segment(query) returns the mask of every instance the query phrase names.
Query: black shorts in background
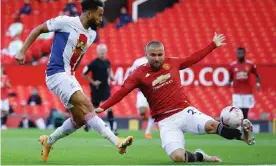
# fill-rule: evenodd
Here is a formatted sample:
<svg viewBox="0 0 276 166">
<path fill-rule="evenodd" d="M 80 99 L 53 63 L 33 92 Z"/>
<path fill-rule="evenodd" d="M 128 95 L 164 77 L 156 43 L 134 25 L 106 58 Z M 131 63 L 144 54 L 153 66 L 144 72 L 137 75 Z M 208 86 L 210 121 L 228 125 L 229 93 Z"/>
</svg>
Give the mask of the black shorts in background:
<svg viewBox="0 0 276 166">
<path fill-rule="evenodd" d="M 92 103 L 95 108 L 99 107 L 100 103 L 107 100 L 111 95 L 110 88 L 110 86 L 108 85 L 100 85 L 98 89 L 94 86 L 91 86 L 92 91 L 91 93 Z"/>
</svg>

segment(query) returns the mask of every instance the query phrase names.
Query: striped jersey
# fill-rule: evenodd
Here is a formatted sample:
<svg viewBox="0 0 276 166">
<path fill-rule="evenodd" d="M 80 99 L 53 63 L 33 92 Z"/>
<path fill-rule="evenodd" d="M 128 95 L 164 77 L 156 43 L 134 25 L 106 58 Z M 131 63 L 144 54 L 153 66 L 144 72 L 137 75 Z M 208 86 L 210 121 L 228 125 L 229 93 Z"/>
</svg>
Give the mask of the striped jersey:
<svg viewBox="0 0 276 166">
<path fill-rule="evenodd" d="M 79 16 L 75 17 L 63 16 L 59 16 L 57 17 L 46 21 L 47 26 L 50 31 L 55 32 L 55 34 L 51 50 L 51 53 L 46 72 L 46 75 L 49 76 L 62 72 L 67 72 L 73 74 L 77 67 L 84 54 L 91 44 L 92 44 L 96 37 L 96 31 L 92 30 L 91 28 L 87 29 L 84 28 L 80 20 Z"/>
</svg>

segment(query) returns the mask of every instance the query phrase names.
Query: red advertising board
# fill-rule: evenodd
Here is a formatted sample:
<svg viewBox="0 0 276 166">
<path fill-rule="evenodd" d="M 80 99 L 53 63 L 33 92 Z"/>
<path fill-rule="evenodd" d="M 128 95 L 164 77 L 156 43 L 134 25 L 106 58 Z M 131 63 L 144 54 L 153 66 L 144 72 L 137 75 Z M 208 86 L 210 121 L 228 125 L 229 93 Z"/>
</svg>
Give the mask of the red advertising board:
<svg viewBox="0 0 276 166">
<path fill-rule="evenodd" d="M 210 66 L 196 65 L 191 68 L 188 68 L 180 72 L 180 76 L 183 86 L 224 86 L 228 82 L 229 76 L 227 70 L 227 66 Z M 13 85 L 27 85 L 32 86 L 45 85 L 45 74 L 46 66 L 38 65 L 40 66 L 23 66 L 11 65 L 6 67 L 6 71 L 8 76 L 10 80 Z M 261 80 L 262 88 L 272 87 L 276 87 L 276 80 L 273 76 L 275 75 L 276 71 L 276 66 L 269 66 L 263 65 L 265 66 L 258 66 L 258 71 L 261 76 Z M 127 77 L 128 73 L 129 66 L 113 66 L 112 68 L 114 72 L 115 80 L 112 84 L 115 85 L 121 85 L 126 77 Z M 81 73 L 84 66 L 79 66 L 76 72 L 76 76 L 80 83 L 81 84 L 86 84 L 87 82 L 82 78 Z M 256 80 L 252 74 L 252 77 L 252 83 Z"/>
</svg>

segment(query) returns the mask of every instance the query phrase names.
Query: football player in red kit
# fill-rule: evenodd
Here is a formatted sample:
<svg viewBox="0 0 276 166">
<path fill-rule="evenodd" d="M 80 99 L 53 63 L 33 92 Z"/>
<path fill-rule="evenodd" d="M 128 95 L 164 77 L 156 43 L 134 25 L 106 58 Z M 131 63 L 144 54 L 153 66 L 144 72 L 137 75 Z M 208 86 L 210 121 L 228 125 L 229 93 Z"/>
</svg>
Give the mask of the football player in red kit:
<svg viewBox="0 0 276 166">
<path fill-rule="evenodd" d="M 7 129 L 6 124 L 6 123 L 8 116 L 10 107 L 9 105 L 8 92 L 11 87 L 11 85 L 9 80 L 5 72 L 5 70 L 4 66 L 1 66 L 0 80 L 1 90 L 1 96 L 0 94 L 1 102 L 0 106 L 1 112 L 1 123 L 0 125 L 1 129 Z"/>
<path fill-rule="evenodd" d="M 251 85 L 250 82 L 250 75 L 251 73 L 255 75 L 257 80 L 256 87 L 258 89 L 260 89 L 260 76 L 257 72 L 256 65 L 255 65 L 250 61 L 245 59 L 245 52 L 246 54 L 245 48 L 241 47 L 237 48 L 237 56 L 238 60 L 230 64 L 230 68 L 229 69 L 230 76 L 229 85 L 231 85 L 232 80 L 233 82 L 233 87 L 234 93 L 232 96 L 232 105 L 239 108 L 243 111 L 244 118 L 247 119 L 248 115 L 248 111 L 249 109 L 254 107 L 254 98 Z"/>
<path fill-rule="evenodd" d="M 254 144 L 254 137 L 252 133 L 252 123 L 247 119 L 243 121 L 243 125 L 242 131 L 235 129 L 231 129 L 216 121 L 212 117 L 208 116 L 191 106 L 182 87 L 180 79 L 179 71 L 188 67 L 198 62 L 218 47 L 225 45 L 225 36 L 221 34 L 219 36 L 215 33 L 213 41 L 204 48 L 189 56 L 183 57 L 173 57 L 165 58 L 165 53 L 163 44 L 158 41 L 152 41 L 146 45 L 146 52 L 148 60 L 148 63 L 140 66 L 127 78 L 121 88 L 96 110 L 96 112 L 101 112 L 118 103 L 120 100 L 134 89 L 139 88 L 147 99 L 149 104 L 152 116 L 158 124 L 163 148 L 174 162 L 195 162 L 199 161 L 216 162 L 222 161 L 217 157 L 208 155 L 199 149 L 192 153 L 184 150 L 184 145 L 185 143 L 183 133 L 206 134 L 218 134 L 225 138 L 243 140 L 248 144 Z"/>
</svg>

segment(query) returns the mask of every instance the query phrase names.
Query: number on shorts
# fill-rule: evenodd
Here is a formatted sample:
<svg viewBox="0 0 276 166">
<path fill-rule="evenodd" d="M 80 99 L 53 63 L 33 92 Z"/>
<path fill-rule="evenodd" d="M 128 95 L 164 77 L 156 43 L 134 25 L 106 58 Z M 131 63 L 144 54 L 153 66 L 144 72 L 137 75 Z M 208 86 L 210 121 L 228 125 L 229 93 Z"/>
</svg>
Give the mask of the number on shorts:
<svg viewBox="0 0 276 166">
<path fill-rule="evenodd" d="M 191 112 L 193 116 L 195 113 L 198 113 L 196 112 L 192 109 L 190 109 L 186 112 L 190 113 Z"/>
</svg>

